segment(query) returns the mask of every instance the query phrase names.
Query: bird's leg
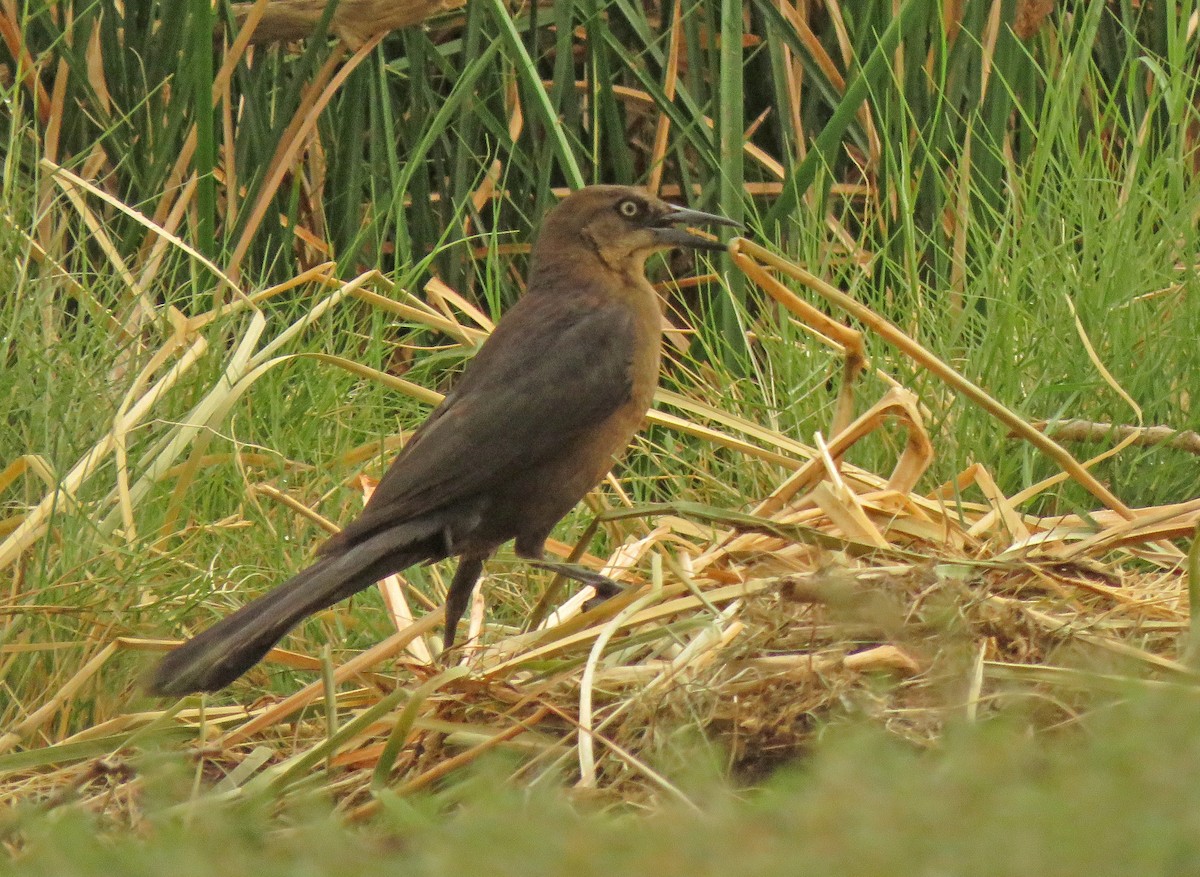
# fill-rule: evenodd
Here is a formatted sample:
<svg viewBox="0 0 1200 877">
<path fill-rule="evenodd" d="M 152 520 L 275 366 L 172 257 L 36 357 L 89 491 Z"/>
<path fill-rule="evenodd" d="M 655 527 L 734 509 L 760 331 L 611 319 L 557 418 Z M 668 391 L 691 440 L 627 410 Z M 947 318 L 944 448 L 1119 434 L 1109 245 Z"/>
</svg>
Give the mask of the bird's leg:
<svg viewBox="0 0 1200 877">
<path fill-rule="evenodd" d="M 611 579 L 581 565 L 567 562 L 530 559 L 530 564 L 594 588 L 597 594 L 583 605 L 585 610 L 590 610 L 601 603 L 626 591 L 626 587 Z"/>
<path fill-rule="evenodd" d="M 484 556 L 472 554 L 463 554 L 449 588 L 445 606 L 444 637 L 443 642 L 445 650 L 449 650 L 454 644 L 457 626 L 467 607 L 483 568 Z"/>
</svg>

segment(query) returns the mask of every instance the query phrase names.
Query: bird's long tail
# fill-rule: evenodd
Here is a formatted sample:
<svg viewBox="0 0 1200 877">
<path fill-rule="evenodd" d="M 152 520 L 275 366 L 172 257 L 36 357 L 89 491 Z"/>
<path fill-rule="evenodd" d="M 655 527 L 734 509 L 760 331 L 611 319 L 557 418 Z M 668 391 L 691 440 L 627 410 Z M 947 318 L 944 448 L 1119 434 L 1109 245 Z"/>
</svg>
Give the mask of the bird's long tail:
<svg viewBox="0 0 1200 877">
<path fill-rule="evenodd" d="M 424 560 L 440 559 L 425 545 L 408 543 L 403 550 L 396 550 L 396 533 L 380 535 L 321 559 L 265 595 L 251 602 L 167 654 L 154 670 L 146 685 L 152 695 L 179 696 L 198 691 L 215 691 L 230 683 L 259 661 L 290 630 L 304 618 L 356 593 L 387 575 Z"/>
</svg>

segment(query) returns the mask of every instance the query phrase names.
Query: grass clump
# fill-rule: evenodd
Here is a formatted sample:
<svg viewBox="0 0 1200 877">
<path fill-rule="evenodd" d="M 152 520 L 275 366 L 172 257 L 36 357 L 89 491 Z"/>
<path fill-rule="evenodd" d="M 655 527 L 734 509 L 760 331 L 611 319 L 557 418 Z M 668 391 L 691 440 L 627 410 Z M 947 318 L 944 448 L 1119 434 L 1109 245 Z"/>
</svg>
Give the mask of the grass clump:
<svg viewBox="0 0 1200 877">
<path fill-rule="evenodd" d="M 1182 873 L 1200 861 L 1193 814 L 1198 810 L 1192 730 L 1200 715 L 1195 697 L 1137 697 L 1049 737 L 1033 733 L 1018 709 L 983 727 L 955 726 L 935 751 L 919 752 L 866 728 L 844 725 L 817 747 L 806 768 L 783 771 L 757 791 L 736 790 L 718 778 L 707 754 L 691 757 L 691 776 L 681 778 L 699 810 L 668 804 L 652 815 L 601 807 L 544 785 L 523 792 L 504 782 L 505 765 L 493 761 L 459 779 L 437 801 L 427 797 L 391 801 L 370 825 L 349 829 L 317 798 L 279 814 L 268 800 L 250 800 L 221 808 L 176 806 L 181 778 L 175 771 L 150 770 L 149 809 L 135 834 L 114 837 L 78 808 L 62 808 L 49 820 L 30 808 L 7 816 L 3 830 L 14 875 L 158 874 L 167 866 L 177 873 L 356 875 L 388 870 L 415 875 L 449 875 L 484 870 L 502 875 L 608 874 L 651 867 L 660 874 L 776 874 L 798 862 L 816 873 L 854 873 L 1018 875 L 1049 868 L 1063 876 L 1102 873 Z"/>
</svg>

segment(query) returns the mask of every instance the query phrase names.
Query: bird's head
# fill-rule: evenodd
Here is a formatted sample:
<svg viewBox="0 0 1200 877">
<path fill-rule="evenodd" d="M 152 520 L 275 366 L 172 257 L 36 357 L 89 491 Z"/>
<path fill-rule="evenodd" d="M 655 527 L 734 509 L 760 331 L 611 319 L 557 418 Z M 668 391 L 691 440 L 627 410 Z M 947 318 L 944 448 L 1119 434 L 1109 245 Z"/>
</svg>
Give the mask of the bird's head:
<svg viewBox="0 0 1200 877">
<path fill-rule="evenodd" d="M 685 226 L 716 224 L 737 227 L 741 224 L 724 217 L 672 205 L 636 188 L 621 186 L 598 185 L 583 188 L 569 195 L 547 215 L 534 247 L 534 262 L 558 261 L 581 249 L 592 252 L 607 266 L 617 271 L 641 270 L 647 257 L 652 253 L 677 247 L 722 251 L 727 247 L 721 241 L 693 234 Z"/>
</svg>

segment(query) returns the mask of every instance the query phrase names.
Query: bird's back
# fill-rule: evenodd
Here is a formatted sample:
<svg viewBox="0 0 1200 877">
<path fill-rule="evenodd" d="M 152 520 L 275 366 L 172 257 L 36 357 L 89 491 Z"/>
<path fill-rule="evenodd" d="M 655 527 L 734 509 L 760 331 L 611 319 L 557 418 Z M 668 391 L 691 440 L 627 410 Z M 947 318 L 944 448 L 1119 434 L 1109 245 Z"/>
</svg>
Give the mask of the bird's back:
<svg viewBox="0 0 1200 877">
<path fill-rule="evenodd" d="M 633 367 L 640 335 L 635 316 L 628 308 L 599 293 L 581 287 L 566 295 L 527 294 L 507 315 L 470 364 L 461 379 L 394 461 L 362 514 L 329 543 L 327 550 L 346 547 L 404 521 L 439 520 L 449 553 L 458 553 L 469 543 L 494 546 L 525 534 L 545 534 L 611 467 L 614 455 L 624 448 L 639 425 L 649 400 L 635 391 Z"/>
</svg>

